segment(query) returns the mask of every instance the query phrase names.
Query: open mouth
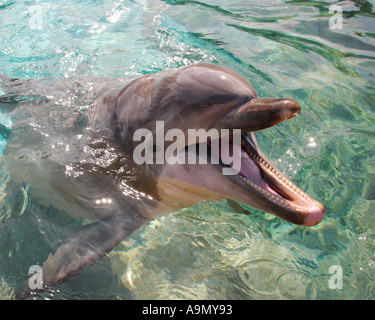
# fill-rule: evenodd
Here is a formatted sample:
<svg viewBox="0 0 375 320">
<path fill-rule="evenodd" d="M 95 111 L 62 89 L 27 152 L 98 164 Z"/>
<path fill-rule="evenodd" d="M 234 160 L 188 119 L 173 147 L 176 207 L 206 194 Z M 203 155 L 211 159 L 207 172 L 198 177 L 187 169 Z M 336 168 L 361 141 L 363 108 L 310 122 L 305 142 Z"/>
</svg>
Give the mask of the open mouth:
<svg viewBox="0 0 375 320">
<path fill-rule="evenodd" d="M 233 179 L 247 189 L 248 192 L 255 193 L 259 198 L 263 199 L 261 209 L 262 210 L 271 212 L 293 223 L 309 226 L 319 223 L 324 218 L 324 209 L 323 205 L 308 195 L 300 189 L 283 174 L 265 155 L 255 144 L 255 143 L 250 133 L 241 133 L 241 145 L 239 146 L 233 143 L 233 137 L 229 137 L 230 151 L 232 156 L 241 158 L 241 166 L 239 172 Z M 221 165 L 224 166 L 228 162 L 221 158 Z M 226 166 L 232 167 L 232 163 Z"/>
</svg>

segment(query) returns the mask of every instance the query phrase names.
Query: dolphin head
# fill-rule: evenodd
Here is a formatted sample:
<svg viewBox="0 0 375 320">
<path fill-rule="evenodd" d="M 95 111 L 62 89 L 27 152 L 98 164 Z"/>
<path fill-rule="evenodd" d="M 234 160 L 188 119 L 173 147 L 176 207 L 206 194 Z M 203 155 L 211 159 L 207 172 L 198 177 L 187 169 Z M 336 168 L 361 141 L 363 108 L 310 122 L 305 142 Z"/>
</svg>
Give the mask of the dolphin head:
<svg viewBox="0 0 375 320">
<path fill-rule="evenodd" d="M 195 202 L 204 199 L 233 199 L 273 214 L 295 224 L 311 226 L 320 222 L 324 216 L 324 209 L 323 205 L 305 193 L 289 180 L 267 157 L 259 148 L 256 141 L 254 131 L 261 130 L 297 116 L 300 112 L 300 105 L 292 99 L 268 98 L 259 98 L 249 82 L 231 70 L 220 66 L 208 64 L 199 64 L 140 78 L 126 87 L 117 98 L 113 127 L 128 152 L 133 152 L 139 142 L 129 140 L 138 128 L 148 129 L 152 135 L 157 134 L 157 123 L 163 123 L 163 130 L 178 129 L 184 138 L 176 146 L 176 156 L 173 162 L 153 165 L 153 169 L 164 183 L 162 194 L 179 194 L 180 198 L 185 200 L 190 197 Z M 224 139 L 223 130 L 226 130 L 230 156 L 238 156 L 239 169 L 233 174 L 223 175 L 223 168 L 233 168 L 234 161 L 229 162 L 219 153 L 217 162 L 211 161 L 213 156 L 208 152 L 200 152 L 198 147 L 194 149 L 189 146 L 206 144 L 206 150 L 210 150 L 216 141 L 220 148 Z M 214 129 L 218 131 L 219 135 L 202 142 L 197 134 L 197 140 L 188 139 L 191 129 L 207 131 Z M 166 138 L 162 145 L 162 151 L 166 152 L 176 140 Z M 170 202 L 179 203 L 174 197 Z M 166 192 L 165 188 L 173 189 Z M 200 161 L 203 157 L 207 161 Z"/>
</svg>

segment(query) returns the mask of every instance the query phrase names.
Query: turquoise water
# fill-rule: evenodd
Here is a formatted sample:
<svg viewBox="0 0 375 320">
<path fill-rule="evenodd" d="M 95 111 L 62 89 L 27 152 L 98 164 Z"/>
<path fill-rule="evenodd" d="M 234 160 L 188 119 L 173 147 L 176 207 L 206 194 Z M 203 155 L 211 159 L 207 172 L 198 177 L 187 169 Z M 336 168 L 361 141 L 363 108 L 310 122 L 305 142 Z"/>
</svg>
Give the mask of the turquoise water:
<svg viewBox="0 0 375 320">
<path fill-rule="evenodd" d="M 30 1 L 7 1 L 0 3 L 0 71 L 10 76 L 24 79 L 135 76 L 199 62 L 218 63 L 231 68 L 249 80 L 260 96 L 281 96 L 293 98 L 301 104 L 302 113 L 299 117 L 257 134 L 260 147 L 297 185 L 326 206 L 326 216 L 323 222 L 312 228 L 299 227 L 248 207 L 242 207 L 252 215 L 237 214 L 225 200 L 214 204 L 203 203 L 166 216 L 142 228 L 118 246 L 110 255 L 63 284 L 57 292 L 41 295 L 47 299 L 163 299 L 167 298 L 190 299 L 375 299 L 375 160 L 374 156 L 375 112 L 375 2 L 362 0 L 338 2 L 343 9 L 342 29 L 329 29 L 329 7 L 337 1 L 259 1 L 159 1 L 47 1 Z M 44 208 L 29 197 L 27 185 L 4 197 L 12 182 L 3 164 L 1 169 L 0 202 L 0 298 L 10 298 L 16 286 L 26 278 L 29 265 L 42 263 L 57 244 L 79 226 L 79 222 L 53 208 Z M 1 125 L 0 148 L 4 147 L 11 123 L 8 118 L 0 117 Z M 332 284 L 332 265 L 342 269 L 342 289 Z"/>
</svg>

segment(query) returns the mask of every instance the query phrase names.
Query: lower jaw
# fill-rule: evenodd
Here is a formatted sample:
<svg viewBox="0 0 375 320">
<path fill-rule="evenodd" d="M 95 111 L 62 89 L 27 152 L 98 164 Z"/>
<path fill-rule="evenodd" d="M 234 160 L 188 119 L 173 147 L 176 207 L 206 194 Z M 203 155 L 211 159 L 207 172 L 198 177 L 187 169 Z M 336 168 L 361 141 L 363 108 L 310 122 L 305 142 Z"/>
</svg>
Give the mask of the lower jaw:
<svg viewBox="0 0 375 320">
<path fill-rule="evenodd" d="M 232 143 L 232 152 L 231 156 L 237 151 L 237 156 L 241 156 L 242 159 L 240 175 L 242 179 L 248 181 L 255 180 L 252 183 L 254 188 L 263 189 L 258 192 L 264 193 L 259 197 L 264 199 L 259 201 L 260 202 L 264 202 L 264 206 L 260 205 L 257 200 L 251 200 L 247 197 L 242 195 L 234 197 L 236 200 L 256 208 L 263 211 L 278 215 L 274 213 L 277 209 L 278 201 L 280 205 L 280 211 L 284 211 L 283 218 L 284 219 L 297 224 L 308 225 L 314 225 L 320 222 L 324 216 L 324 212 L 313 200 L 309 201 L 298 198 L 298 192 L 297 192 L 289 197 L 287 191 L 283 193 L 282 189 L 273 184 L 264 176 L 262 166 L 259 164 L 240 146 L 240 150 L 235 150 L 235 149 Z M 283 185 L 283 181 L 278 181 L 278 184 Z M 290 216 L 286 211 L 291 209 Z M 246 161 L 245 167 L 243 167 L 243 161 Z M 272 207 L 274 208 L 271 210 L 266 209 Z M 306 199 L 310 198 L 306 194 Z M 304 221 L 299 221 L 300 219 Z"/>
</svg>

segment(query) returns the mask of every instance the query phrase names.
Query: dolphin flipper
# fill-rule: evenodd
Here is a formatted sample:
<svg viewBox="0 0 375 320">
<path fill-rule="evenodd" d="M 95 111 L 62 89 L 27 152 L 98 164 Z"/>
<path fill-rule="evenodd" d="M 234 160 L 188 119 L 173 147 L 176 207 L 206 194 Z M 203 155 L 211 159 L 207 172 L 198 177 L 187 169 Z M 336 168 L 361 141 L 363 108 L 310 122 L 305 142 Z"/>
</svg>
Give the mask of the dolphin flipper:
<svg viewBox="0 0 375 320">
<path fill-rule="evenodd" d="M 136 214 L 132 215 L 126 214 L 122 214 L 110 218 L 85 225 L 81 228 L 61 246 L 59 247 L 54 255 L 50 254 L 42 266 L 43 290 L 47 290 L 52 287 L 62 283 L 72 276 L 76 275 L 87 265 L 96 261 L 110 251 L 125 238 L 129 236 L 146 221 L 142 216 Z M 16 293 L 16 299 L 24 299 L 36 294 L 29 287 L 29 283 L 27 280 Z"/>
</svg>

